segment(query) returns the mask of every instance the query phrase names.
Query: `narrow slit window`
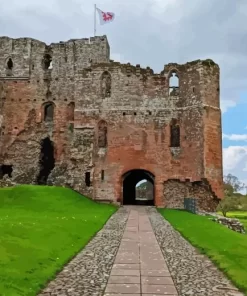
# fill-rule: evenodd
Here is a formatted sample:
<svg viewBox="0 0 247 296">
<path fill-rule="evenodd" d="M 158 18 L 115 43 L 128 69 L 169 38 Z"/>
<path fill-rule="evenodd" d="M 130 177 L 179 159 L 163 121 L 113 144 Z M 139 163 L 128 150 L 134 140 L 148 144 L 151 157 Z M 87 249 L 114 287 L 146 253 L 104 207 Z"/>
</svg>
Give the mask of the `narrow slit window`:
<svg viewBox="0 0 247 296">
<path fill-rule="evenodd" d="M 98 128 L 98 147 L 101 148 L 106 148 L 107 146 L 107 123 L 105 121 L 101 121 L 100 123 L 99 121 Z"/>
<path fill-rule="evenodd" d="M 85 175 L 85 183 L 87 187 L 90 187 L 91 185 L 91 179 L 90 181 L 91 177 L 90 174 L 91 176 L 90 172 L 86 172 Z"/>
<path fill-rule="evenodd" d="M 170 127 L 170 146 L 173 147 L 180 147 L 180 128 L 179 124 L 175 121 L 173 121 Z"/>
<path fill-rule="evenodd" d="M 104 181 L 105 175 L 105 173 L 103 169 L 101 172 L 101 181 Z"/>
<path fill-rule="evenodd" d="M 105 98 L 111 97 L 111 83 L 112 85 L 111 77 L 110 73 L 106 71 L 106 72 L 103 73 L 101 79 L 101 87 L 102 97 Z"/>
<path fill-rule="evenodd" d="M 72 102 L 68 104 L 68 108 L 67 111 L 68 109 L 67 117 L 68 121 L 74 121 L 74 116 L 75 104 L 76 103 Z"/>
<path fill-rule="evenodd" d="M 52 122 L 54 117 L 54 107 L 53 103 L 49 103 L 45 105 L 44 108 L 44 121 L 47 122 Z"/>
</svg>

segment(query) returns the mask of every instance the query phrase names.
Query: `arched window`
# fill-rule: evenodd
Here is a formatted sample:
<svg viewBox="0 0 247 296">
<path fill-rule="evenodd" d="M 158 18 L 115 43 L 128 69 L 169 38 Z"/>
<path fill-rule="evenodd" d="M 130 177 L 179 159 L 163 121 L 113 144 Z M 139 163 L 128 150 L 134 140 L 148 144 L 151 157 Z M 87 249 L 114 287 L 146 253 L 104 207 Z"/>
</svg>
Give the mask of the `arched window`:
<svg viewBox="0 0 247 296">
<path fill-rule="evenodd" d="M 176 119 L 173 119 L 170 126 L 170 147 L 180 147 L 180 128 L 178 123 Z"/>
<path fill-rule="evenodd" d="M 6 76 L 13 76 L 13 75 L 12 71 L 14 66 L 13 62 L 11 58 L 8 58 L 6 62 Z"/>
<path fill-rule="evenodd" d="M 53 121 L 54 113 L 54 104 L 52 103 L 48 103 L 44 105 L 44 120 L 45 122 L 49 122 Z"/>
<path fill-rule="evenodd" d="M 11 58 L 9 58 L 7 62 L 7 68 L 8 70 L 12 70 L 13 68 L 13 62 Z"/>
<path fill-rule="evenodd" d="M 100 121 L 98 124 L 98 147 L 101 148 L 106 148 L 107 146 L 107 123 L 104 121 Z"/>
<path fill-rule="evenodd" d="M 102 97 L 104 98 L 111 97 L 111 76 L 109 72 L 105 71 L 102 75 L 101 80 L 101 89 Z"/>
<path fill-rule="evenodd" d="M 45 70 L 50 69 L 52 69 L 52 58 L 50 54 L 45 54 L 43 60 L 43 66 Z"/>
<path fill-rule="evenodd" d="M 74 114 L 75 104 L 74 102 L 70 102 L 68 105 L 67 112 L 67 120 L 70 121 L 74 121 Z"/>
<path fill-rule="evenodd" d="M 175 71 L 171 71 L 173 72 L 170 72 L 169 79 L 169 95 L 174 96 L 180 95 L 179 94 L 179 79 L 177 73 Z"/>
</svg>

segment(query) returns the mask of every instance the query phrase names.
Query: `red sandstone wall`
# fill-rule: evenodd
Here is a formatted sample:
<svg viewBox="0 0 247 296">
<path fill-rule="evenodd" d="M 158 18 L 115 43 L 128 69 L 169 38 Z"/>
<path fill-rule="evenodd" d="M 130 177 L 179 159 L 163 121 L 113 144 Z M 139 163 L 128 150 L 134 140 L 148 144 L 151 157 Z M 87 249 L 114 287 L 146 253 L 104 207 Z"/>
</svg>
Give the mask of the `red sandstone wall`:
<svg viewBox="0 0 247 296">
<path fill-rule="evenodd" d="M 220 85 L 219 81 L 220 77 L 220 73 L 218 65 L 213 65 L 209 67 L 204 67 L 203 71 L 201 75 L 201 79 L 203 83 L 203 98 L 204 110 L 203 114 L 204 136 L 204 175 L 207 180 L 210 184 L 214 193 L 219 198 L 224 198 L 223 187 L 222 150 L 222 125 L 221 121 L 220 98 L 219 96 L 220 92 Z"/>
<path fill-rule="evenodd" d="M 1 158 L 4 162 L 14 165 L 14 178 L 24 173 L 23 182 L 31 182 L 37 173 L 41 140 L 49 135 L 55 144 L 56 166 L 51 175 L 50 181 L 55 184 L 67 184 L 93 198 L 115 200 L 122 197 L 122 175 L 132 169 L 146 169 L 155 175 L 155 203 L 159 206 L 166 206 L 166 194 L 164 190 L 164 181 L 171 179 L 197 181 L 207 178 L 216 194 L 221 195 L 222 182 L 220 128 L 219 111 L 212 112 L 213 108 L 218 108 L 219 98 L 215 89 L 218 79 L 218 70 L 207 62 L 195 61 L 184 65 L 170 64 L 159 74 L 154 74 L 152 70 L 108 61 L 109 57 L 109 47 L 106 40 L 98 38 L 90 44 L 86 41 L 71 41 L 67 43 L 55 44 L 49 47 L 40 41 L 22 39 L 17 42 L 4 38 L 0 60 L 3 70 L 8 54 L 6 50 L 11 50 L 15 66 L 12 77 L 6 77 L 4 70 L 0 71 L 1 86 L 0 91 L 2 121 Z M 180 148 L 170 149 L 170 123 L 174 117 L 180 125 Z M 98 122 L 102 119 L 106 121 L 108 129 L 107 138 L 108 143 L 107 148 L 98 148 Z M 43 105 L 47 102 L 53 102 L 55 106 L 53 126 L 43 122 Z M 179 95 L 169 96 L 169 74 L 175 70 L 180 80 Z M 105 70 L 111 75 L 111 95 L 107 97 L 102 96 L 102 74 Z M 53 69 L 44 71 L 41 65 L 44 52 L 52 55 Z M 18 62 L 18 57 L 24 49 L 31 50 L 31 56 Z M 85 172 L 91 172 L 92 187 L 85 186 Z M 68 117 L 71 112 L 69 104 L 75 102 L 74 120 Z M 105 171 L 105 180 L 101 180 L 101 170 Z M 91 61 L 87 58 L 91 53 Z M 203 105 L 212 106 L 204 108 Z M 205 112 L 207 108 L 212 111 Z"/>
<path fill-rule="evenodd" d="M 223 198 L 224 196 L 222 178 L 223 180 L 222 159 L 222 142 L 221 119 L 221 114 L 219 109 L 214 109 L 211 107 L 205 107 L 204 118 L 203 117 L 204 123 L 204 173 L 205 177 L 211 185 L 213 191 L 218 198 Z"/>
<path fill-rule="evenodd" d="M 144 169 L 151 172 L 155 175 L 155 200 L 157 205 L 164 205 L 163 188 L 163 182 L 168 179 L 173 178 L 184 180 L 187 178 L 191 180 L 197 180 L 201 178 L 202 169 L 200 155 L 198 147 L 200 143 L 188 143 L 188 141 L 181 141 L 181 151 L 179 156 L 176 160 L 171 155 L 169 134 L 170 134 L 169 125 L 165 124 L 157 129 L 150 118 L 149 124 L 141 125 L 135 124 L 133 116 L 132 119 L 127 123 L 124 119 L 121 123 L 113 125 L 113 123 L 109 122 L 108 144 L 107 153 L 99 157 L 95 161 L 95 197 L 105 199 L 110 196 L 114 196 L 116 198 L 121 197 L 122 175 L 126 172 L 133 169 Z M 100 180 L 101 170 L 105 170 L 105 175 L 107 179 L 103 184 Z M 181 134 L 184 135 L 184 129 L 181 124 Z M 114 188 L 114 192 L 110 190 Z"/>
</svg>

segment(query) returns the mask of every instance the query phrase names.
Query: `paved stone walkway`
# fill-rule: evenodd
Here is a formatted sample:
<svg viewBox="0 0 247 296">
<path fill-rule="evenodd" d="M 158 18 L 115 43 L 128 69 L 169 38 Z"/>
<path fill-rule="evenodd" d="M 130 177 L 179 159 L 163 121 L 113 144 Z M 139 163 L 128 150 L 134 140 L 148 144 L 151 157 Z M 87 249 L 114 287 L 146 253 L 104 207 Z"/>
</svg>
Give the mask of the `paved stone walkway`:
<svg viewBox="0 0 247 296">
<path fill-rule="evenodd" d="M 206 256 L 202 255 L 173 228 L 157 211 L 154 207 L 130 206 L 132 207 L 121 207 L 118 212 L 114 214 L 103 228 L 75 258 L 71 260 L 57 276 L 38 296 L 158 296 L 162 295 L 171 296 L 243 296 L 215 266 Z"/>
<path fill-rule="evenodd" d="M 167 295 L 172 296 L 178 295 L 164 258 L 156 239 L 146 211 L 146 207 L 131 207 L 129 216 L 123 236 L 106 288 L 104 296 L 118 296 L 122 295 L 129 296 L 136 296 L 140 295 L 145 296 Z"/>
</svg>

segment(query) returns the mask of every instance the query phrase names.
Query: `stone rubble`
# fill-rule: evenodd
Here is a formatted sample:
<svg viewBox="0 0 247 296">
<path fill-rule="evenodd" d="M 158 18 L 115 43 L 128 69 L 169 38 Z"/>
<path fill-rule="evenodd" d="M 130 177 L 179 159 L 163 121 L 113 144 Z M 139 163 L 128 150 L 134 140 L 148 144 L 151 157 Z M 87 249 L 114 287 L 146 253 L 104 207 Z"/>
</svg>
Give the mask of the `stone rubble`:
<svg viewBox="0 0 247 296">
<path fill-rule="evenodd" d="M 204 216 L 209 216 L 213 217 L 212 220 L 214 222 L 224 225 L 230 229 L 237 232 L 244 234 L 246 233 L 245 227 L 244 226 L 239 220 L 235 218 L 231 218 L 223 217 L 220 215 L 216 213 L 210 212 L 206 212 L 200 211 L 196 213 Z"/>
<path fill-rule="evenodd" d="M 211 220 L 218 223 L 224 225 L 230 229 L 237 232 L 244 234 L 246 233 L 244 225 L 237 219 L 228 218 L 224 217 L 215 217 Z"/>
<path fill-rule="evenodd" d="M 235 288 L 222 272 L 221 273 L 206 256 L 202 255 L 171 226 L 169 222 L 164 219 L 157 211 L 154 207 L 149 207 L 147 210 L 149 214 L 150 221 L 155 233 L 158 242 L 160 246 L 172 277 L 178 292 L 178 296 L 245 296 Z"/>
<path fill-rule="evenodd" d="M 7 187 L 12 187 L 16 185 L 16 183 L 15 183 L 6 176 L 3 176 L 3 179 L 0 179 L 0 188 Z"/>
<path fill-rule="evenodd" d="M 106 224 L 80 253 L 66 266 L 64 268 L 57 276 L 55 280 L 51 281 L 45 289 L 38 295 L 41 296 L 83 296 L 81 295 L 90 296 L 102 296 L 106 286 L 122 237 L 129 213 L 128 209 L 122 207 L 110 218 Z"/>
</svg>

